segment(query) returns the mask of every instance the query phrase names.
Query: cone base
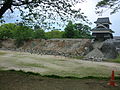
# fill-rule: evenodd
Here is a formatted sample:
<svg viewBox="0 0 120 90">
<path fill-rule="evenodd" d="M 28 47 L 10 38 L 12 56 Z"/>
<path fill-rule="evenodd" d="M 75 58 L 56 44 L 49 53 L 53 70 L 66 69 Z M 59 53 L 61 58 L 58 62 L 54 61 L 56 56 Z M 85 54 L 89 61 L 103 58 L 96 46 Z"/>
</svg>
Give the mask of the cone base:
<svg viewBox="0 0 120 90">
<path fill-rule="evenodd" d="M 107 83 L 107 85 L 112 86 L 119 86 L 113 81 L 109 81 L 111 82 Z"/>
</svg>

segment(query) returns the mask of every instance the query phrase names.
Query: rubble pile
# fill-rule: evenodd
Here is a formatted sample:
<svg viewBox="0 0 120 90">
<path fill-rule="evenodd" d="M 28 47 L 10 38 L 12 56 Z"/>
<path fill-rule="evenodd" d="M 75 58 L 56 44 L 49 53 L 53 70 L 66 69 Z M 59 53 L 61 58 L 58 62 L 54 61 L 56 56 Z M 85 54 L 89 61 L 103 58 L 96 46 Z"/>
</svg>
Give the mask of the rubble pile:
<svg viewBox="0 0 120 90">
<path fill-rule="evenodd" d="M 99 42 L 97 41 L 93 43 L 93 47 L 94 49 L 86 55 L 85 54 L 85 58 L 83 59 L 87 60 L 100 61 L 101 61 L 105 59 L 114 59 L 118 56 L 118 52 L 114 42 L 116 41 L 112 39 L 108 39 L 108 40 L 101 42 Z"/>
<path fill-rule="evenodd" d="M 86 60 L 97 61 L 102 61 L 104 58 L 104 56 L 102 52 L 97 48 L 93 49 L 92 51 L 86 55 L 84 59 Z"/>
</svg>

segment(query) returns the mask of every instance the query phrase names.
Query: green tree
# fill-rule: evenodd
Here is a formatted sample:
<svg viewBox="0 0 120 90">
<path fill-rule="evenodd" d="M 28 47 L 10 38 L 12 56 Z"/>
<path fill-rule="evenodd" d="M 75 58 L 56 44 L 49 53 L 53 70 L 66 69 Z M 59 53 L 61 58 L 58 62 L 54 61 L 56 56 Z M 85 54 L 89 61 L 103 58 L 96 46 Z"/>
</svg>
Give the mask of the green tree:
<svg viewBox="0 0 120 90">
<path fill-rule="evenodd" d="M 76 34 L 75 33 L 75 38 L 91 38 L 91 36 L 90 32 L 91 28 L 87 25 L 81 24 L 82 23 L 78 23 L 74 25 L 75 30 Z"/>
<path fill-rule="evenodd" d="M 13 38 L 16 39 L 25 40 L 32 39 L 33 29 L 30 28 L 26 26 L 17 26 L 17 30 L 16 28 L 15 31 L 13 33 Z"/>
<path fill-rule="evenodd" d="M 54 30 L 50 31 L 45 33 L 46 38 L 50 39 L 53 38 L 62 38 L 64 31 Z"/>
<path fill-rule="evenodd" d="M 16 28 L 15 31 L 13 33 L 13 38 L 17 40 L 16 41 L 15 43 L 17 47 L 21 47 L 19 46 L 23 45 L 24 41 L 28 40 L 33 38 L 33 29 L 30 28 L 26 26 L 17 26 L 17 30 Z"/>
<path fill-rule="evenodd" d="M 0 39 L 2 39 L 13 38 L 13 33 L 17 27 L 17 25 L 10 23 L 8 24 L 4 24 L 0 26 Z"/>
<path fill-rule="evenodd" d="M 105 8 L 107 9 L 111 9 L 112 10 L 110 14 L 114 14 L 114 13 L 118 12 L 118 11 L 120 8 L 120 0 L 102 0 L 98 2 L 96 6 L 97 8 L 97 13 L 102 13 L 104 10 L 102 9 L 101 11 L 100 9 L 102 6 L 105 10 Z"/>
<path fill-rule="evenodd" d="M 23 40 L 32 38 L 33 31 L 34 30 L 26 26 L 18 25 L 11 23 L 7 24 L 4 24 L 0 26 L 0 38 L 3 39 L 11 38 L 15 39 L 19 39 Z"/>
<path fill-rule="evenodd" d="M 74 38 L 75 34 L 74 26 L 72 22 L 73 21 L 69 21 L 64 30 L 65 30 L 64 36 L 62 37 L 69 38 Z"/>
<path fill-rule="evenodd" d="M 45 38 L 45 33 L 43 29 L 35 29 L 34 32 L 33 37 L 36 39 L 45 39 L 46 37 Z"/>
<path fill-rule="evenodd" d="M 67 38 L 91 38 L 91 36 L 90 32 L 91 28 L 87 25 L 85 25 L 81 23 L 74 24 L 70 21 L 66 27 L 65 30 L 64 37 Z"/>
</svg>

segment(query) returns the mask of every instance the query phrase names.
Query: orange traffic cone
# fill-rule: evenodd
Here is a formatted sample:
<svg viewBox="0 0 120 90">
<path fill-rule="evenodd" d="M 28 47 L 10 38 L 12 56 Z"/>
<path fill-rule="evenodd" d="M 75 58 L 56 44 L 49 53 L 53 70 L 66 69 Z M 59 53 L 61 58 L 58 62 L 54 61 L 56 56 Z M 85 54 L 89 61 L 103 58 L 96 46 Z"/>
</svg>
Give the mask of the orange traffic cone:
<svg viewBox="0 0 120 90">
<path fill-rule="evenodd" d="M 117 86 L 117 84 L 115 83 L 114 70 L 113 70 L 111 75 L 111 79 L 108 84 L 110 86 Z"/>
</svg>

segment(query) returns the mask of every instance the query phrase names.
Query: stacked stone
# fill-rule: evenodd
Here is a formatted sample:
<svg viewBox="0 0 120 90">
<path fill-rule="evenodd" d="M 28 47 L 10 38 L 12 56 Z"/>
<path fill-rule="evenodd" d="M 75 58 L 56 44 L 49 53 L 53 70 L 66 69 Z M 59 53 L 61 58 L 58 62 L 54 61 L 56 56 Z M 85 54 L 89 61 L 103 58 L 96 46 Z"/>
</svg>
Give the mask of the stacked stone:
<svg viewBox="0 0 120 90">
<path fill-rule="evenodd" d="M 11 45 L 10 41 L 8 46 L 5 44 L 8 43 L 8 42 L 1 41 L 5 43 L 2 43 L 2 47 L 0 48 L 6 48 L 4 49 L 9 50 L 21 52 L 27 52 L 32 54 L 45 55 L 53 55 L 58 56 L 73 57 L 86 55 L 89 52 L 90 48 L 89 50 L 90 44 L 86 42 L 88 42 L 91 40 L 87 39 L 56 39 L 54 40 L 32 40 L 24 42 L 24 45 L 18 48 L 16 48 L 14 44 L 12 44 Z M 14 48 L 13 46 L 14 45 Z"/>
</svg>

